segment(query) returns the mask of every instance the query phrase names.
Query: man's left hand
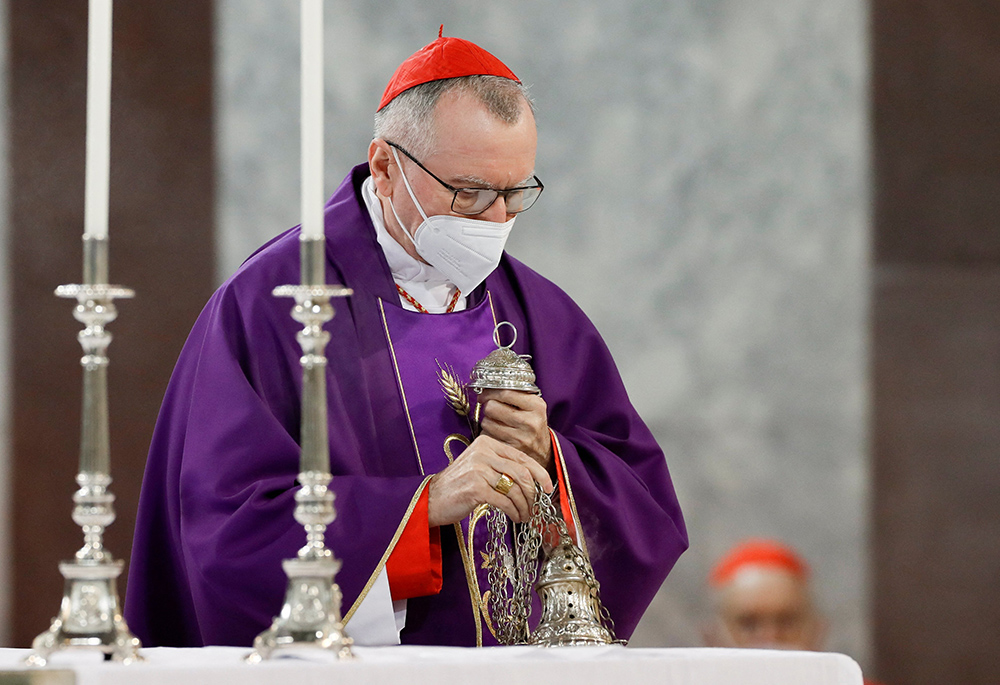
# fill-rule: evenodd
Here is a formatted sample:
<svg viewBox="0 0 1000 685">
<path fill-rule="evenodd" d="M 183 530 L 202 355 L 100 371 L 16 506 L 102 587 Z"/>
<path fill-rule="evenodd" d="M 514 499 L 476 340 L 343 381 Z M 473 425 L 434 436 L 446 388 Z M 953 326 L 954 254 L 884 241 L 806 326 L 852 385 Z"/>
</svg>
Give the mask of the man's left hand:
<svg viewBox="0 0 1000 685">
<path fill-rule="evenodd" d="M 483 434 L 490 436 L 515 448 L 534 459 L 545 468 L 549 470 L 552 460 L 552 446 L 547 420 L 547 405 L 540 396 L 522 391 L 487 389 L 480 394 L 478 400 L 481 406 L 481 425 Z"/>
</svg>

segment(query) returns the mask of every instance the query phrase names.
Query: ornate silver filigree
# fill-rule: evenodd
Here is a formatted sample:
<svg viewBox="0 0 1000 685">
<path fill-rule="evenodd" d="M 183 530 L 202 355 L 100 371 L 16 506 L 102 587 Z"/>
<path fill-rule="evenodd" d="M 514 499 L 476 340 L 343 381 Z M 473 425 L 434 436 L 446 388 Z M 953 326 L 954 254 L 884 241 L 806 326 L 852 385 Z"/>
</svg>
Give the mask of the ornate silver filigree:
<svg viewBox="0 0 1000 685">
<path fill-rule="evenodd" d="M 561 517 L 558 521 L 559 527 L 559 543 L 548 552 L 535 587 L 542 603 L 542 617 L 528 640 L 529 644 L 544 646 L 590 645 L 614 643 L 613 624 L 599 597 L 599 585 L 587 556 L 569 537 Z"/>
<path fill-rule="evenodd" d="M 523 524 L 514 524 L 498 509 L 490 508 L 486 514 L 489 536 L 485 547 L 489 562 L 488 581 L 490 585 L 489 611 L 500 644 L 527 644 L 543 646 L 590 645 L 615 643 L 613 624 L 599 597 L 599 585 L 586 554 L 573 541 L 559 512 L 556 491 L 546 495 L 536 483 L 536 494 L 530 519 Z M 541 600 L 543 616 L 533 632 L 528 625 L 531 613 L 530 590 L 533 585 Z M 514 531 L 514 551 L 508 547 L 505 537 L 510 525 Z"/>
<path fill-rule="evenodd" d="M 476 363 L 472 371 L 468 386 L 477 392 L 487 389 L 506 389 L 522 391 L 537 394 L 541 394 L 536 382 L 535 374 L 528 360 L 529 356 L 516 354 L 512 348 L 517 338 L 517 329 L 509 322 L 503 321 L 496 325 L 493 338 L 497 348 L 485 358 Z M 509 345 L 504 346 L 500 344 L 499 332 L 505 324 L 513 330 L 513 338 Z"/>
<path fill-rule="evenodd" d="M 587 556 L 573 541 L 557 505 L 557 489 L 547 495 L 536 482 L 536 491 L 530 520 L 514 525 L 499 509 L 488 507 L 485 514 L 488 530 L 486 546 L 489 589 L 487 607 L 498 641 L 503 644 L 531 644 L 545 646 L 584 644 L 605 644 L 615 642 L 611 619 L 599 600 L 599 586 Z M 494 340 L 498 348 L 474 366 L 469 386 L 478 392 L 486 388 L 511 389 L 540 394 L 528 357 L 515 354 L 512 349 L 517 336 L 516 328 L 508 322 L 501 322 L 494 329 Z M 534 585 L 542 604 L 542 617 L 533 634 L 528 630 L 531 607 L 530 588 Z M 510 345 L 502 346 L 499 339 L 500 328 L 509 325 L 515 333 Z M 507 545 L 508 533 L 512 533 L 514 550 Z M 539 578 L 540 551 L 545 557 Z"/>
</svg>

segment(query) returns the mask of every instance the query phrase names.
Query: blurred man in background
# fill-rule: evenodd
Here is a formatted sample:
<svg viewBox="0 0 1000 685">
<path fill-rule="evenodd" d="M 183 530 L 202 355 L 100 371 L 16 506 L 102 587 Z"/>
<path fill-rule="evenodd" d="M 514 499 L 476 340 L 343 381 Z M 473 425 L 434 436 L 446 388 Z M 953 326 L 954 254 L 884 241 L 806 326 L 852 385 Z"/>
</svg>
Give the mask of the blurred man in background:
<svg viewBox="0 0 1000 685">
<path fill-rule="evenodd" d="M 711 596 L 713 617 L 702 633 L 707 646 L 718 647 L 821 651 L 828 624 L 817 608 L 811 592 L 809 566 L 794 549 L 777 541 L 762 539 L 747 539 L 737 544 L 716 563 L 708 578 Z M 865 685 L 879 685 L 874 681 L 865 679 Z"/>
<path fill-rule="evenodd" d="M 709 576 L 714 617 L 705 630 L 705 642 L 710 646 L 748 648 L 814 650 L 820 649 L 826 630 L 825 622 L 816 609 L 809 586 L 809 568 L 803 559 L 791 548 L 774 541 L 751 539 L 738 544 L 719 560 Z"/>
</svg>

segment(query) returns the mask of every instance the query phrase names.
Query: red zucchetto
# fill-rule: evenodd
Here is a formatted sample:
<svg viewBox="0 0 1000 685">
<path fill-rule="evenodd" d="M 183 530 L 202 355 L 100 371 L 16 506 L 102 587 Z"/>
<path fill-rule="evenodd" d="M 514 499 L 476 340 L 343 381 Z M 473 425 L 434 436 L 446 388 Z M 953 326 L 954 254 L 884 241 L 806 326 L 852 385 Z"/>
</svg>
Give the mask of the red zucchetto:
<svg viewBox="0 0 1000 685">
<path fill-rule="evenodd" d="M 809 572 L 808 565 L 792 548 L 772 540 L 762 539 L 748 539 L 738 544 L 719 560 L 711 572 L 709 578 L 709 584 L 716 587 L 728 583 L 742 568 L 750 566 L 765 566 L 782 569 L 801 579 L 805 579 Z"/>
<path fill-rule="evenodd" d="M 412 55 L 399 66 L 389 82 L 378 107 L 379 111 L 399 94 L 415 86 L 438 80 L 475 75 L 493 75 L 520 82 L 510 69 L 492 54 L 471 42 L 453 37 L 443 37 L 443 24 L 437 39 Z"/>
</svg>

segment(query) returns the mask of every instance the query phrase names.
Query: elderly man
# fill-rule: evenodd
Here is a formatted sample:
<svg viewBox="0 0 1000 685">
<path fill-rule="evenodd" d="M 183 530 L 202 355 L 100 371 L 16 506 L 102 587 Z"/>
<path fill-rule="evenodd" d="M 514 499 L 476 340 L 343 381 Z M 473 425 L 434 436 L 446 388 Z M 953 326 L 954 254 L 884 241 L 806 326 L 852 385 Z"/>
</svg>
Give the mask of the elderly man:
<svg viewBox="0 0 1000 685">
<path fill-rule="evenodd" d="M 709 581 L 712 591 L 714 618 L 705 631 L 706 642 L 711 646 L 750 648 L 771 648 L 815 651 L 821 647 L 826 626 L 815 607 L 808 581 L 808 566 L 794 550 L 778 542 L 764 539 L 748 539 L 733 547 L 713 568 Z"/>
<path fill-rule="evenodd" d="M 337 519 L 327 531 L 327 544 L 344 563 L 338 576 L 348 634 L 368 642 L 458 645 L 497 644 L 485 597 L 490 588 L 481 557 L 487 525 L 470 531 L 470 514 L 483 503 L 497 507 L 517 523 L 529 516 L 536 483 L 549 492 L 558 483 L 560 509 L 581 547 L 588 551 L 618 635 L 626 638 L 688 541 L 663 454 L 632 407 L 606 346 L 588 319 L 561 290 L 502 251 L 516 216 L 531 207 L 544 188 L 535 174 L 536 126 L 524 87 L 502 61 L 468 41 L 440 36 L 398 67 L 379 105 L 367 163 L 353 169 L 325 207 L 327 279 L 354 289 L 329 325 L 328 424 Z M 270 296 L 273 286 L 298 282 L 299 230 L 293 228 L 262 247 L 215 293 L 193 329 L 170 382 L 154 435 L 144 480 L 126 599 L 127 621 L 147 645 L 248 645 L 280 609 L 286 581 L 280 565 L 304 543 L 304 529 L 291 518 L 298 472 L 300 353 L 289 303 Z M 532 358 L 542 396 L 514 391 L 485 391 L 479 396 L 481 429 L 473 431 L 474 411 L 458 411 L 440 385 L 466 381 L 475 362 L 495 349 L 494 332 L 499 322 L 510 322 L 517 331 L 515 350 Z M 368 620 L 387 613 L 394 629 L 390 637 L 366 638 Z"/>
<path fill-rule="evenodd" d="M 826 632 L 826 622 L 817 609 L 812 596 L 809 580 L 810 570 L 803 558 L 792 548 L 775 540 L 751 538 L 737 544 L 718 561 L 709 576 L 714 614 L 712 621 L 703 631 L 707 646 L 724 647 L 818 651 L 822 648 Z M 879 685 L 874 681 L 865 679 L 866 685 Z"/>
</svg>

